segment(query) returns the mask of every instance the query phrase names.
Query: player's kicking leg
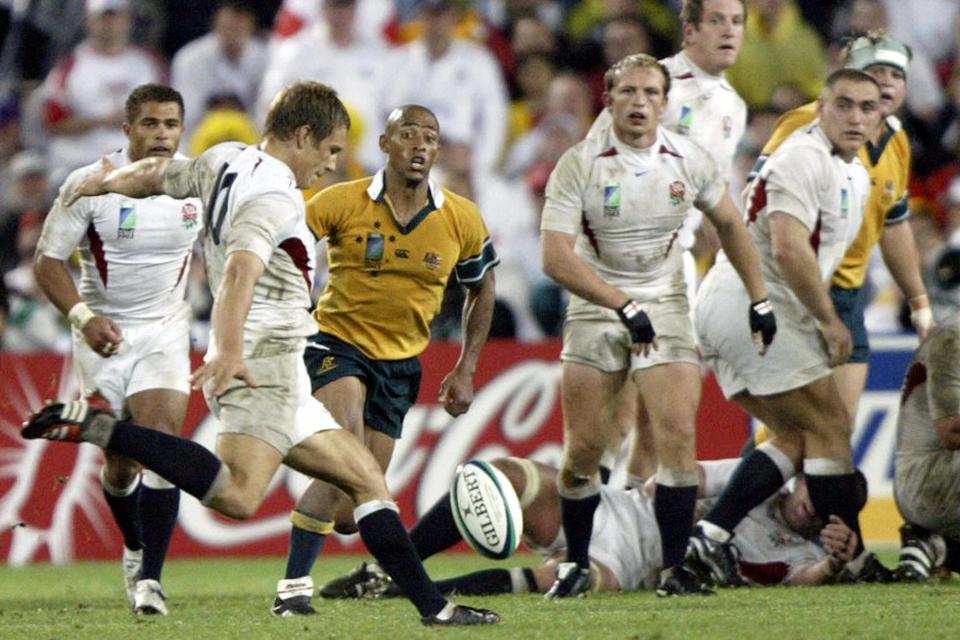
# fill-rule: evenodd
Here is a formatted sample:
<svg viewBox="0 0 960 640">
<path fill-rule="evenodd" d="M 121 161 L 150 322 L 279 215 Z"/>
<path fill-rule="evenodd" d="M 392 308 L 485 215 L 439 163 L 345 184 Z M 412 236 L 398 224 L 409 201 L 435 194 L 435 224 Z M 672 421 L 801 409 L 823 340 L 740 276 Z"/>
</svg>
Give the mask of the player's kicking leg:
<svg viewBox="0 0 960 640">
<path fill-rule="evenodd" d="M 364 541 L 380 564 L 411 599 L 426 625 L 468 625 L 497 623 L 500 617 L 492 611 L 451 604 L 437 591 L 416 555 L 372 455 L 353 435 L 338 429 L 314 434 L 292 448 L 284 460 L 277 449 L 254 437 L 235 433 L 220 434 L 217 447 L 220 458 L 191 441 L 160 433 L 119 420 L 108 411 L 93 408 L 84 401 L 48 404 L 28 420 L 20 433 L 27 439 L 43 438 L 68 442 L 90 442 L 138 460 L 209 506 L 228 516 L 243 519 L 251 517 L 259 508 L 270 480 L 281 461 L 314 477 L 323 476 L 332 481 L 352 497 L 357 505 L 354 515 Z"/>
</svg>

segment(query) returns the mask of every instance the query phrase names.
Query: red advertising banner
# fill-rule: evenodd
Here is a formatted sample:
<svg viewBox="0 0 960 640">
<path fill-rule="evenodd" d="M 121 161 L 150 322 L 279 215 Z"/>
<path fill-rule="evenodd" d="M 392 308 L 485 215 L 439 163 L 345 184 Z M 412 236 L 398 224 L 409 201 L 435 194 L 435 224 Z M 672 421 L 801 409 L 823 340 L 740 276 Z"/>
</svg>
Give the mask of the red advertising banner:
<svg viewBox="0 0 960 640">
<path fill-rule="evenodd" d="M 528 344 L 494 340 L 486 346 L 476 378 L 475 400 L 468 414 L 455 419 L 446 414 L 436 400 L 441 380 L 457 361 L 458 344 L 433 344 L 422 357 L 424 377 L 419 400 L 408 414 L 387 480 L 400 506 L 403 519 L 409 525 L 446 491 L 459 463 L 474 457 L 488 459 L 505 455 L 528 456 L 547 462 L 559 462 L 562 441 L 559 341 Z M 101 494 L 99 475 L 102 458 L 98 448 L 20 439 L 19 426 L 24 416 L 50 398 L 69 399 L 78 396 L 70 359 L 51 354 L 13 355 L 0 353 L 3 394 L 0 404 L 0 557 L 13 566 L 38 561 L 67 562 L 75 559 L 118 558 L 121 540 Z M 289 511 L 309 479 L 284 467 L 278 472 L 255 519 L 235 521 L 219 516 L 183 493 L 178 527 L 171 545 L 171 556 L 250 555 L 281 554 L 286 551 Z M 748 419 L 739 409 L 725 402 L 711 375 L 705 381 L 699 421 L 698 456 L 705 459 L 736 456 L 748 430 Z M 192 395 L 183 434 L 213 449 L 218 422 L 210 415 L 200 394 Z M 361 547 L 357 537 L 334 537 L 325 547 L 325 553 Z"/>
</svg>

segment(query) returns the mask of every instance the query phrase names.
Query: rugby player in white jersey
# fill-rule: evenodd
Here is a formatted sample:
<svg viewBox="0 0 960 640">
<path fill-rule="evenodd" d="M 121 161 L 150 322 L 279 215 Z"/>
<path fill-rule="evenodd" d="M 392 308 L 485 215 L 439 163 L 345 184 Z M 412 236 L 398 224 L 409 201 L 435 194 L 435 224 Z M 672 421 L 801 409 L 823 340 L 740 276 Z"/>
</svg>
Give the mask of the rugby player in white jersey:
<svg viewBox="0 0 960 640">
<path fill-rule="evenodd" d="M 758 255 L 711 156 L 692 140 L 658 126 L 671 83 L 668 72 L 655 58 L 637 53 L 614 64 L 605 76 L 605 98 L 613 124 L 600 135 L 589 137 L 566 152 L 550 176 L 542 219 L 543 270 L 572 294 L 564 328 L 562 383 L 565 445 L 562 468 L 558 478 L 568 550 L 548 599 L 585 593 L 589 586 L 588 550 L 594 510 L 599 502 L 599 462 L 612 428 L 602 415 L 629 371 L 644 399 L 657 445 L 656 517 L 660 528 L 665 569 L 659 590 L 665 595 L 701 591 L 703 586 L 679 569 L 692 520 L 697 482 L 694 454 L 695 419 L 700 395 L 700 371 L 676 234 L 695 205 L 712 220 L 750 295 L 744 305 L 730 307 L 742 315 L 735 324 L 756 338 L 761 354 L 773 340 L 776 325 L 760 272 Z"/>
<path fill-rule="evenodd" d="M 734 154 L 745 130 L 747 117 L 747 105 L 726 79 L 723 72 L 736 61 L 742 43 L 746 14 L 744 0 L 685 0 L 682 10 L 683 48 L 677 54 L 661 60 L 672 76 L 669 97 L 661 118 L 661 125 L 667 129 L 690 137 L 711 155 L 725 183 L 729 183 Z M 656 461 L 648 422 L 640 404 L 636 386 L 628 378 L 619 393 L 613 411 L 613 419 L 624 433 L 635 431 L 628 466 L 628 485 L 638 486 L 656 470 Z M 695 255 L 710 260 L 716 242 L 711 225 L 703 223 L 702 213 L 694 208 L 679 233 L 678 241 L 683 249 L 684 268 L 689 299 L 693 299 L 699 279 Z M 610 112 L 605 109 L 597 118 L 588 136 L 610 127 Z M 603 466 L 610 467 L 622 440 L 615 436 Z"/>
<path fill-rule="evenodd" d="M 753 353 L 750 334 L 737 325 L 737 307 L 749 300 L 727 256 L 722 252 L 697 293 L 695 323 L 703 357 L 714 371 L 725 396 L 765 423 L 775 435 L 744 459 L 721 498 L 694 530 L 685 565 L 721 585 L 737 586 L 742 583 L 729 543 L 735 527 L 749 510 L 777 491 L 796 472 L 803 469 L 816 512 L 824 519 L 837 515 L 856 532 L 860 553 L 858 509 L 853 500 L 858 479 L 853 464 L 850 437 L 850 421 L 830 369 L 848 359 L 852 348 L 851 334 L 837 314 L 828 294 L 828 284 L 842 257 L 858 233 L 870 187 L 869 175 L 856 154 L 880 120 L 880 87 L 866 72 L 844 68 L 830 75 L 818 105 L 819 120 L 798 130 L 773 154 L 746 190 L 748 230 L 761 255 L 763 275 L 780 322 L 777 340 L 763 359 Z"/>
<path fill-rule="evenodd" d="M 835 517 L 825 524 L 813 511 L 804 479 L 799 478 L 750 512 L 737 527 L 735 541 L 742 570 L 752 585 L 816 585 L 833 582 L 852 556 L 855 540 L 849 528 Z M 556 485 L 557 469 L 531 460 L 511 457 L 491 461 L 513 484 L 523 511 L 523 541 L 546 559 L 540 567 L 492 568 L 436 582 L 441 592 L 483 596 L 506 593 L 546 592 L 554 581 L 557 563 L 563 556 L 565 544 L 560 521 L 560 501 Z M 593 591 L 629 591 L 655 589 L 662 565 L 659 533 L 651 497 L 645 490 L 602 486 L 590 548 Z M 463 541 L 448 508 L 449 493 L 439 498 L 411 529 L 411 539 L 424 560 Z M 698 462 L 699 485 L 697 511 L 706 510 L 729 480 L 738 459 Z M 321 596 L 350 598 L 394 596 L 398 591 L 382 573 L 375 573 L 369 580 L 343 592 L 332 591 L 327 584 L 320 588 Z M 865 481 L 859 491 L 861 504 L 867 498 Z"/>
<path fill-rule="evenodd" d="M 229 142 L 217 145 L 192 161 L 151 158 L 117 169 L 105 162 L 74 189 L 71 199 L 111 192 L 139 198 L 164 193 L 178 197 L 201 196 L 206 218 L 203 240 L 208 279 L 214 292 L 210 346 L 203 365 L 192 376 L 194 388 L 203 388 L 209 407 L 222 424 L 214 454 L 194 442 L 142 428 L 131 421 L 121 420 L 84 402 L 53 403 L 31 417 L 21 432 L 24 437 L 91 442 L 138 460 L 213 509 L 240 520 L 254 516 L 279 465 L 285 464 L 313 478 L 321 478 L 343 490 L 356 504 L 354 516 L 362 538 L 379 563 L 412 600 L 426 625 L 473 625 L 499 622 L 495 612 L 452 604 L 437 591 L 417 557 L 374 456 L 353 434 L 340 428 L 320 402 L 310 395 L 309 379 L 302 358 L 306 337 L 317 331 L 310 313 L 315 262 L 314 239 L 306 224 L 302 190 L 335 167 L 351 120 L 335 91 L 320 83 L 302 82 L 288 86 L 274 100 L 266 121 L 263 141 L 258 147 Z M 309 597 L 313 585 L 292 586 L 283 597 Z"/>
<path fill-rule="evenodd" d="M 960 446 L 960 314 L 955 314 L 937 328 L 921 343 L 905 377 L 898 420 L 896 450 L 894 462 L 894 495 L 901 514 L 907 522 L 901 529 L 901 547 L 897 576 L 904 581 L 926 581 L 938 567 L 960 572 L 960 457 L 956 454 Z"/>
<path fill-rule="evenodd" d="M 73 356 L 82 394 L 147 427 L 174 434 L 180 432 L 187 408 L 189 391 L 190 311 L 185 298 L 191 251 L 202 223 L 199 199 L 175 199 L 165 195 L 141 200 L 108 193 L 67 206 L 64 201 L 78 181 L 97 168 L 96 164 L 76 170 L 69 176 L 44 223 L 35 259 L 37 284 L 73 324 Z M 166 614 L 165 597 L 160 585 L 161 570 L 178 512 L 180 491 L 148 469 L 140 475 L 140 465 L 132 459 L 107 450 L 100 478 L 104 495 L 124 538 L 123 565 L 128 599 L 136 614 Z M 144 157 L 174 158 L 183 132 L 183 102 L 180 93 L 166 86 L 147 84 L 136 87 L 126 99 L 123 128 L 128 144 L 107 156 L 112 164 L 123 167 Z M 79 248 L 81 275 L 78 292 L 67 261 Z"/>
</svg>

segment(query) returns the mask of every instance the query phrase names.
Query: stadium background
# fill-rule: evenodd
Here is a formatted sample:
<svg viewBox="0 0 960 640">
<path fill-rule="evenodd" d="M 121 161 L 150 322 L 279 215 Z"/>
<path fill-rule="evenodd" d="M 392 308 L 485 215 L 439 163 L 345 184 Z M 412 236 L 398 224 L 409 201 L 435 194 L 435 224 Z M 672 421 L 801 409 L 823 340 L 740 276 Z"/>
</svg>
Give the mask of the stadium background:
<svg viewBox="0 0 960 640">
<path fill-rule="evenodd" d="M 404 520 L 410 526 L 450 485 L 457 463 L 475 457 L 489 459 L 505 455 L 529 456 L 547 463 L 560 461 L 562 427 L 560 423 L 558 341 L 527 344 L 497 340 L 489 344 L 477 374 L 477 395 L 470 412 L 454 420 L 446 414 L 433 396 L 442 378 L 456 360 L 459 348 L 449 343 L 434 344 L 424 355 L 424 390 L 405 422 L 404 432 L 387 479 L 398 500 Z M 0 355 L 5 398 L 0 411 L 0 555 L 10 566 L 48 560 L 61 563 L 76 559 L 113 558 L 121 541 L 99 489 L 100 450 L 88 444 L 75 447 L 42 441 L 22 441 L 17 434 L 20 415 L 46 397 L 66 397 L 76 391 L 69 360 L 53 354 Z M 910 344 L 901 339 L 889 339 L 876 350 L 871 375 L 857 421 L 854 455 L 870 481 L 871 499 L 863 518 L 864 534 L 870 541 L 895 542 L 900 521 L 891 498 L 893 442 L 900 376 L 911 356 Z M 258 515 L 247 522 L 230 521 L 201 506 L 195 499 L 184 494 L 177 528 L 171 547 L 172 557 L 285 553 L 289 531 L 288 515 L 295 498 L 306 486 L 305 477 L 284 468 L 279 472 Z M 723 399 L 711 376 L 706 379 L 699 423 L 698 458 L 709 459 L 736 456 L 751 427 L 745 415 Z M 198 394 L 193 395 L 185 429 L 196 441 L 212 446 L 216 425 Z M 335 536 L 324 550 L 360 552 L 363 547 L 355 536 Z"/>
</svg>

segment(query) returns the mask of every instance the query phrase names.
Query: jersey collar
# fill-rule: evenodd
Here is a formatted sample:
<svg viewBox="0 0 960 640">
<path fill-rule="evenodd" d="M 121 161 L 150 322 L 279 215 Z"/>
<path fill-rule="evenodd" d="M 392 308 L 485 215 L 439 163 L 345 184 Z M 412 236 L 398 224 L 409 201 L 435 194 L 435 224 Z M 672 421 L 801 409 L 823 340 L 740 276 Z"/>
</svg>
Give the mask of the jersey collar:
<svg viewBox="0 0 960 640">
<path fill-rule="evenodd" d="M 402 233 L 407 233 L 411 231 L 430 213 L 441 208 L 446 200 L 443 193 L 432 180 L 428 179 L 428 202 L 407 224 L 402 226 L 398 224 Z M 386 206 L 390 207 L 386 197 L 385 172 L 382 168 L 373 177 L 367 189 L 368 196 L 373 200 Z"/>
</svg>

